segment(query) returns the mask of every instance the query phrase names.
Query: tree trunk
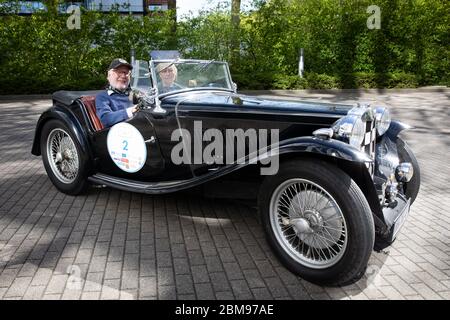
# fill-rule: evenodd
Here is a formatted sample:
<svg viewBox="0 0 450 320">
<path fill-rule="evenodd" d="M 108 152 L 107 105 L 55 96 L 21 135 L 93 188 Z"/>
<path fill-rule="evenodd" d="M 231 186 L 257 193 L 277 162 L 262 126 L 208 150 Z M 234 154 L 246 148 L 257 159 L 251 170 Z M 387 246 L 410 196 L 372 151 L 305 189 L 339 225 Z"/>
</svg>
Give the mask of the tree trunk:
<svg viewBox="0 0 450 320">
<path fill-rule="evenodd" d="M 231 15 L 232 32 L 231 45 L 231 65 L 235 67 L 239 64 L 240 46 L 240 12 L 241 0 L 232 0 Z"/>
<path fill-rule="evenodd" d="M 169 49 L 176 50 L 178 49 L 178 41 L 176 33 L 177 33 L 177 21 L 176 4 L 176 0 L 168 0 L 168 9 L 171 10 L 172 23 L 171 32 L 172 34 L 168 42 Z"/>
</svg>

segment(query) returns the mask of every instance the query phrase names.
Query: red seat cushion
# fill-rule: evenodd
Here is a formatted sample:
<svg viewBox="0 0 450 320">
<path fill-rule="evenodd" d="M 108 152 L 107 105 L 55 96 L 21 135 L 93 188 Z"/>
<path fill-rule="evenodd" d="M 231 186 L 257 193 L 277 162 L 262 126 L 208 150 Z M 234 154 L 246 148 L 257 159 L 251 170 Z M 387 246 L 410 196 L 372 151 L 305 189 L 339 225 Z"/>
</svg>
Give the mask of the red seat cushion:
<svg viewBox="0 0 450 320">
<path fill-rule="evenodd" d="M 103 129 L 104 127 L 97 115 L 96 111 L 95 100 L 95 96 L 84 96 L 80 98 L 82 99 L 81 100 L 86 109 L 91 122 L 94 129 L 96 131 Z"/>
</svg>

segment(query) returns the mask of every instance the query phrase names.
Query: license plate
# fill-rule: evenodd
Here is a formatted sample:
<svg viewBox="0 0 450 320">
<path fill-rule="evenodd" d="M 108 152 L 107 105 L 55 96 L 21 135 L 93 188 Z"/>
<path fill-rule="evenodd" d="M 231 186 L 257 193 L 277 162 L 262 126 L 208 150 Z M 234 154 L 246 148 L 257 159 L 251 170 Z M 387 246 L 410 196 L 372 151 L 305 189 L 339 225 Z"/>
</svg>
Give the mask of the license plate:
<svg viewBox="0 0 450 320">
<path fill-rule="evenodd" d="M 393 235 L 392 239 L 395 239 L 397 235 L 397 234 L 400 230 L 405 222 L 409 214 L 410 204 L 410 199 L 408 199 L 403 211 L 398 217 L 395 222 L 394 225 L 393 231 Z"/>
</svg>

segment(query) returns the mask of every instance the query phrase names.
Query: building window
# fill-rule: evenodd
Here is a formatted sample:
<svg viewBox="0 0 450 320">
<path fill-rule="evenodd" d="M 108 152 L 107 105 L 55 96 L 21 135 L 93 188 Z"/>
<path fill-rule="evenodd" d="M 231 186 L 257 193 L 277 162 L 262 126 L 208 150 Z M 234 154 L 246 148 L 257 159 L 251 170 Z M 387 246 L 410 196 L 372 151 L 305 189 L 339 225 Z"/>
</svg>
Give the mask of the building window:
<svg viewBox="0 0 450 320">
<path fill-rule="evenodd" d="M 150 4 L 152 5 L 148 5 L 148 10 L 151 11 L 164 11 L 168 10 L 168 8 L 167 4 Z"/>
</svg>

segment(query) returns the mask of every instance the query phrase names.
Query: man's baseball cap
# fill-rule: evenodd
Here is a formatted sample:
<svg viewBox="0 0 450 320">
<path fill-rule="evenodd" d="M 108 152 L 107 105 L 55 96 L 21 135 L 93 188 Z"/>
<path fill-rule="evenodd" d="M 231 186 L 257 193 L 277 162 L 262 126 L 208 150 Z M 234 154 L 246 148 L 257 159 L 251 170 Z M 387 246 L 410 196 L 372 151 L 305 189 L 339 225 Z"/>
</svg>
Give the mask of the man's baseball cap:
<svg viewBox="0 0 450 320">
<path fill-rule="evenodd" d="M 121 66 L 125 66 L 129 68 L 131 71 L 133 68 L 131 64 L 130 64 L 125 60 L 121 58 L 115 58 L 111 63 L 108 68 L 108 71 L 112 69 L 115 69 Z"/>
</svg>

